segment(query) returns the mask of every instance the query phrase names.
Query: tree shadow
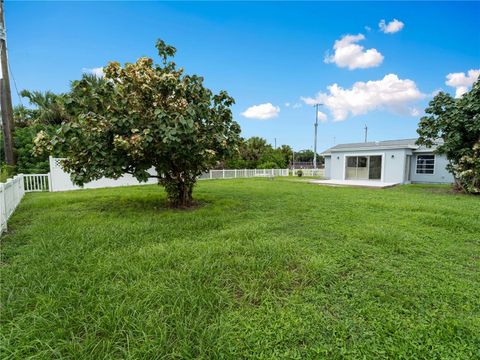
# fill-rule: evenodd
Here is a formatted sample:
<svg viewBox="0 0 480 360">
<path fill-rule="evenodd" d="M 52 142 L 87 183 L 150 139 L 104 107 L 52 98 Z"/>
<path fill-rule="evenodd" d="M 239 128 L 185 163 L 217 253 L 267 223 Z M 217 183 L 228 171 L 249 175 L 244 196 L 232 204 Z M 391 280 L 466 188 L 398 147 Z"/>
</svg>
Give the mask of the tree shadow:
<svg viewBox="0 0 480 360">
<path fill-rule="evenodd" d="M 115 214 L 122 215 L 134 213 L 137 214 L 146 214 L 150 213 L 155 214 L 166 212 L 182 213 L 185 212 L 193 212 L 212 203 L 210 200 L 204 199 L 195 200 L 191 207 L 185 207 L 177 208 L 173 207 L 169 204 L 164 196 L 157 196 L 113 196 L 97 198 L 93 201 L 84 203 L 84 210 L 88 211 L 92 211 L 104 214 Z"/>
</svg>

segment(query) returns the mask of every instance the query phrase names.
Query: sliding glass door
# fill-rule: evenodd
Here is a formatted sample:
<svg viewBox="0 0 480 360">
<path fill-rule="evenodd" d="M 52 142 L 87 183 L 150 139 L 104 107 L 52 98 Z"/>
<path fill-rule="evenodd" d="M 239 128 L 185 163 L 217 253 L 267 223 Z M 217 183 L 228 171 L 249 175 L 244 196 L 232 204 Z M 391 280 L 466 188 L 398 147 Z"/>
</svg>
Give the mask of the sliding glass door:
<svg viewBox="0 0 480 360">
<path fill-rule="evenodd" d="M 346 169 L 345 178 L 351 180 L 381 180 L 382 164 L 382 156 L 346 156 Z"/>
<path fill-rule="evenodd" d="M 365 156 L 353 156 L 347 157 L 346 174 L 346 179 L 364 180 L 368 179 L 368 166 L 367 168 L 368 158 Z"/>
</svg>

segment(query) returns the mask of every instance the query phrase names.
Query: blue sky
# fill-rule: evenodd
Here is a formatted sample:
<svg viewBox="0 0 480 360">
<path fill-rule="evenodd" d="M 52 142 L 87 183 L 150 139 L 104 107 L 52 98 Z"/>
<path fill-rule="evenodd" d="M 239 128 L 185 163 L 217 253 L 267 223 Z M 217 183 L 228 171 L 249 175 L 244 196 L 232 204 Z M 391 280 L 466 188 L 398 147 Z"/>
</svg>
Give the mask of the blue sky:
<svg viewBox="0 0 480 360">
<path fill-rule="evenodd" d="M 313 148 L 313 126 L 315 112 L 311 104 L 317 101 L 323 102 L 318 138 L 319 151 L 336 143 L 363 141 L 363 125 L 368 124 L 370 141 L 415 137 L 418 120 L 433 93 L 441 89 L 454 94 L 470 84 L 480 68 L 480 33 L 478 26 L 480 2 L 401 2 L 397 3 L 323 2 L 210 3 L 108 2 L 7 2 L 5 6 L 9 58 L 18 89 L 66 91 L 71 80 L 79 78 L 83 70 L 102 67 L 109 61 L 132 62 L 141 56 L 156 57 L 154 43 L 158 37 L 177 47 L 176 63 L 188 72 L 204 76 L 206 85 L 215 91 L 225 89 L 235 98 L 234 117 L 241 124 L 243 137 L 262 136 L 272 143 L 292 145 L 296 150 Z M 383 18 L 385 22 L 384 32 L 378 25 Z"/>
</svg>

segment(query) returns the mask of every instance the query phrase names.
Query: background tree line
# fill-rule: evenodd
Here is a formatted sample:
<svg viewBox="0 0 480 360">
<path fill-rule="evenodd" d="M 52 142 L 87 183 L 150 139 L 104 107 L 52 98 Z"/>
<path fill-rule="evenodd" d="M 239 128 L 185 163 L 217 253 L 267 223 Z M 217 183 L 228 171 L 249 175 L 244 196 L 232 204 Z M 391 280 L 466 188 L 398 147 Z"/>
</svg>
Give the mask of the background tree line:
<svg viewBox="0 0 480 360">
<path fill-rule="evenodd" d="M 239 169 L 247 168 L 252 169 L 287 168 L 292 161 L 293 157 L 293 149 L 288 145 L 284 145 L 274 148 L 268 143 L 266 139 L 259 137 L 251 137 L 247 139 L 240 139 L 240 143 L 236 155 L 222 163 L 219 164 L 218 168 Z M 295 153 L 295 162 L 313 162 L 314 154 L 312 150 L 303 150 Z M 317 161 L 320 164 L 323 158 L 317 155 Z"/>
<path fill-rule="evenodd" d="M 430 146 L 442 138 L 443 144 L 438 147 L 437 153 L 445 154 L 449 160 L 448 170 L 454 175 L 456 187 L 463 192 L 480 194 L 480 81 L 477 80 L 470 91 L 457 100 L 448 94 L 441 92 L 434 97 L 425 111 L 427 115 L 420 119 L 418 130 L 419 137 L 418 144 Z M 41 131 L 53 135 L 64 122 L 68 122 L 73 114 L 69 113 L 67 104 L 72 94 L 59 94 L 25 90 L 20 94 L 29 101 L 31 107 L 15 106 L 14 111 L 15 130 L 14 136 L 17 164 L 15 169 L 9 169 L 2 163 L 2 175 L 17 173 L 45 173 L 49 172 L 48 153 L 35 157 L 32 154 L 35 136 Z M 238 149 L 233 155 L 217 163 L 216 168 L 229 168 L 233 169 L 250 168 L 286 168 L 291 163 L 293 156 L 292 148 L 287 145 L 282 145 L 275 149 L 262 137 L 252 137 L 247 139 L 240 138 Z M 82 80 L 72 81 L 72 89 L 77 88 L 80 81 L 88 83 L 90 89 L 100 88 L 104 80 L 91 75 L 83 75 Z M 303 150 L 295 153 L 295 162 L 313 162 L 313 150 Z M 3 160 L 3 140 L 0 136 L 0 155 Z M 320 165 L 324 159 L 317 155 Z"/>
<path fill-rule="evenodd" d="M 73 115 L 66 105 L 71 97 L 72 93 L 56 94 L 50 91 L 46 92 L 23 90 L 20 95 L 29 102 L 29 106 L 17 105 L 14 109 L 14 118 L 15 126 L 14 137 L 16 161 L 16 169 L 6 169 L 3 164 L 4 172 L 12 173 L 45 173 L 49 172 L 48 154 L 41 154 L 33 157 L 34 139 L 41 130 L 53 135 L 60 127 L 63 122 L 68 122 Z M 281 145 L 275 149 L 266 139 L 259 137 L 241 138 L 237 151 L 234 156 L 218 163 L 216 168 L 240 169 L 247 168 L 287 168 L 293 159 L 293 149 L 288 145 Z M 100 88 L 104 80 L 93 75 L 84 74 L 81 80 L 72 82 L 72 89 L 81 81 L 87 82 L 91 87 Z M 302 150 L 295 153 L 295 162 L 313 162 L 314 154 L 312 150 Z M 0 135 L 0 155 L 3 160 L 3 137 Z M 318 165 L 323 163 L 323 158 L 317 154 Z M 53 155 L 62 156 L 59 152 Z"/>
<path fill-rule="evenodd" d="M 11 167 L 4 164 L 5 155 L 4 157 L 3 134 L 0 135 L 0 157 L 2 160 L 1 178 L 7 177 L 17 173 L 45 173 L 49 172 L 48 156 L 47 154 L 37 157 L 33 156 L 34 140 L 38 132 L 43 131 L 49 133 L 53 133 L 58 129 L 62 122 L 68 119 L 64 106 L 65 94 L 58 94 L 48 91 L 44 92 L 23 90 L 20 95 L 24 98 L 28 100 L 30 106 L 19 105 L 15 106 L 13 110 L 15 130 L 13 134 L 16 163 L 15 167 Z"/>
</svg>

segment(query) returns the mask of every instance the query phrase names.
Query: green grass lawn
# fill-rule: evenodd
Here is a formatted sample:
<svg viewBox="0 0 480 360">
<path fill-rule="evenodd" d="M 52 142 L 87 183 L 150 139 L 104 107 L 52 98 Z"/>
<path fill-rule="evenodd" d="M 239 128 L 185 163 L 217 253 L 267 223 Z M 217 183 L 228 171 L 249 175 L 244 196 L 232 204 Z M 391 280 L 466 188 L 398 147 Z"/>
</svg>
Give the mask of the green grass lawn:
<svg viewBox="0 0 480 360">
<path fill-rule="evenodd" d="M 194 194 L 201 206 L 188 212 L 164 208 L 165 194 L 156 186 L 149 186 L 26 195 L 9 224 L 10 233 L 2 237 L 1 298 L 1 359 L 121 359 L 240 359 L 245 358 L 268 359 L 380 359 L 385 358 L 438 359 L 480 359 L 480 198 L 453 194 L 444 186 L 403 186 L 384 190 L 323 187 L 302 182 L 277 178 L 273 182 L 267 179 L 203 181 L 198 184 Z"/>
</svg>

